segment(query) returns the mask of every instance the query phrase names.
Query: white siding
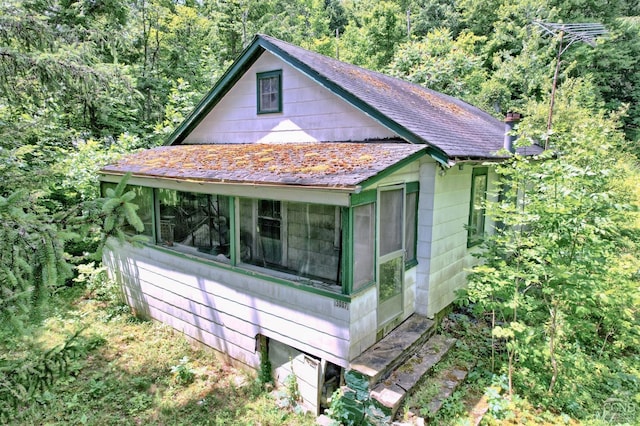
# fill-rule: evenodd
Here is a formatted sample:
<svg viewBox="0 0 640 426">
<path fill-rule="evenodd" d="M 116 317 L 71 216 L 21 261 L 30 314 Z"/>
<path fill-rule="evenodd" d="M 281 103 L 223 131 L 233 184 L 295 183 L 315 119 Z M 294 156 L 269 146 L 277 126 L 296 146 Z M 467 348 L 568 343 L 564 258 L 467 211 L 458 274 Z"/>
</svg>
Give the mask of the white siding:
<svg viewBox="0 0 640 426">
<path fill-rule="evenodd" d="M 419 207 L 418 244 L 418 282 L 416 298 L 416 312 L 432 317 L 454 301 L 455 291 L 465 286 L 467 270 L 478 261 L 471 254 L 476 248 L 467 249 L 467 231 L 464 226 L 468 225 L 471 184 L 472 164 L 465 164 L 462 170 L 455 166 L 443 172 L 435 163 L 424 162 L 420 170 L 421 183 Z M 495 182 L 495 173 L 490 170 L 489 177 L 489 186 Z M 486 229 L 490 231 L 494 224 L 487 222 Z"/>
<path fill-rule="evenodd" d="M 194 130 L 185 139 L 185 143 L 248 143 L 261 142 L 266 143 L 344 141 L 358 141 L 376 138 L 387 138 L 397 136 L 376 122 L 300 72 L 291 67 L 269 52 L 265 52 L 250 68 Z M 283 113 L 263 114 L 257 115 L 256 73 L 282 69 L 283 99 Z"/>
<path fill-rule="evenodd" d="M 377 182 L 371 188 L 367 187 L 364 189 L 369 189 L 392 185 L 418 181 L 419 179 L 419 173 L 420 161 L 414 161 L 398 170 L 392 174 L 384 178 Z"/>
<path fill-rule="evenodd" d="M 351 320 L 350 329 L 351 344 L 350 351 L 350 360 L 356 357 L 369 347 L 374 344 L 376 340 L 377 322 L 377 290 L 375 286 L 372 286 L 352 298 L 350 305 Z"/>
<path fill-rule="evenodd" d="M 331 298 L 235 272 L 149 247 L 137 248 L 121 245 L 118 250 L 106 252 L 105 262 L 123 285 L 123 289 L 130 305 L 140 313 L 170 325 L 195 339 L 255 368 L 259 366 L 259 358 L 256 348 L 256 335 L 261 334 L 339 365 L 346 366 L 349 360 L 349 310 Z"/>
</svg>

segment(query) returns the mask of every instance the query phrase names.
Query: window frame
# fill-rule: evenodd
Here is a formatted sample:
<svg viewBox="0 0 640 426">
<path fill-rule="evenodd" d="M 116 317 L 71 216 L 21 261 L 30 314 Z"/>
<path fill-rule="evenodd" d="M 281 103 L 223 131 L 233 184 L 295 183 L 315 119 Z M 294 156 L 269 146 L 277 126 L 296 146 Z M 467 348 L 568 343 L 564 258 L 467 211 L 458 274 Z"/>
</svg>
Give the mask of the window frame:
<svg viewBox="0 0 640 426">
<path fill-rule="evenodd" d="M 418 264 L 417 254 L 418 236 L 419 208 L 419 182 L 409 182 L 406 184 L 405 197 L 405 254 L 406 252 L 405 261 L 405 269 L 410 269 Z M 414 218 L 412 230 L 409 229 L 410 225 L 408 220 L 409 208 L 408 197 L 415 195 L 415 201 Z M 408 243 L 407 232 L 413 231 L 413 247 L 411 247 L 412 253 L 410 253 L 410 248 L 407 243 Z M 413 257 L 408 255 L 413 254 Z"/>
<path fill-rule="evenodd" d="M 154 213 L 156 226 L 155 231 L 154 245 L 173 251 L 192 255 L 229 264 L 233 261 L 231 253 L 232 224 L 231 219 L 231 205 L 233 201 L 229 196 L 220 194 L 172 189 L 168 188 L 154 188 Z M 187 218 L 194 216 L 192 211 L 185 210 L 185 205 L 189 207 L 202 208 L 203 214 L 199 223 L 186 223 L 191 229 L 179 241 L 175 240 L 174 228 L 186 224 L 176 219 L 180 216 Z M 167 195 L 175 193 L 175 205 L 163 203 L 160 191 L 167 191 Z M 201 242 L 203 236 L 209 239 L 210 246 L 198 244 L 196 234 L 200 228 L 207 231 L 198 236 Z M 163 209 L 179 211 L 184 210 L 183 215 L 163 215 Z M 224 223 L 218 222 L 218 229 L 216 229 L 213 220 L 225 218 Z M 227 214 L 220 215 L 221 204 L 226 207 Z M 163 226 L 169 233 L 169 239 L 164 239 Z M 213 216 L 213 196 L 218 210 Z M 206 205 L 201 204 L 206 200 Z M 214 249 L 220 251 L 214 253 Z M 213 245 L 214 241 L 219 244 Z M 218 256 L 223 255 L 224 259 Z"/>
<path fill-rule="evenodd" d="M 122 230 L 126 235 L 133 236 L 142 237 L 151 242 L 155 241 L 156 236 L 155 199 L 155 192 L 153 188 L 140 185 L 133 185 L 127 184 L 122 194 L 132 191 L 136 194 L 136 197 L 130 202 L 138 206 L 137 213 L 141 220 L 143 220 L 144 230 L 141 232 L 136 231 L 128 222 L 123 225 Z M 102 198 L 106 197 L 106 192 L 107 188 L 115 189 L 119 185 L 115 182 L 101 181 L 100 184 L 100 194 Z M 136 188 L 140 188 L 141 191 L 148 191 L 148 193 L 150 204 L 147 206 L 141 203 L 140 194 L 138 193 Z M 150 209 L 147 213 L 149 214 L 149 222 L 144 222 L 143 217 L 140 217 L 140 213 L 144 207 L 150 207 Z"/>
<path fill-rule="evenodd" d="M 281 113 L 283 109 L 282 98 L 282 70 L 272 70 L 274 71 L 261 72 L 256 74 L 256 86 L 257 102 L 256 106 L 258 115 L 267 114 Z M 277 108 L 265 108 L 262 104 L 262 95 L 263 95 L 261 83 L 266 80 L 274 78 L 277 78 Z"/>
<path fill-rule="evenodd" d="M 296 282 L 314 285 L 339 287 L 341 292 L 344 292 L 344 247 L 344 234 L 341 228 L 344 226 L 343 209 L 335 205 L 304 202 L 296 202 L 273 199 L 246 197 L 237 197 L 237 206 L 235 219 L 237 235 L 235 241 L 236 246 L 237 266 L 241 268 L 266 274 L 274 277 Z M 331 217 L 335 228 L 329 240 L 324 240 L 331 245 L 331 250 L 336 253 L 335 259 L 337 259 L 335 280 L 325 275 L 308 273 L 296 268 L 296 260 L 291 251 L 300 249 L 290 238 L 296 239 L 300 238 L 295 231 L 291 231 L 292 221 L 296 220 L 296 212 L 291 210 L 301 206 L 307 208 L 315 206 L 331 207 L 333 211 L 326 217 Z M 241 239 L 243 234 L 250 236 L 249 240 L 252 253 L 260 252 L 258 238 L 260 233 L 256 231 L 261 218 L 271 219 L 278 215 L 280 224 L 280 258 L 278 262 L 262 262 L 254 260 L 254 256 L 249 260 L 243 260 L 238 251 L 242 245 Z M 263 202 L 277 203 L 279 210 L 275 216 L 261 215 L 259 205 Z M 318 251 L 319 255 L 326 255 L 326 252 Z M 312 225 L 311 229 L 316 229 Z"/>
<path fill-rule="evenodd" d="M 487 199 L 487 193 L 489 184 L 488 179 L 488 167 L 474 167 L 472 171 L 471 185 L 469 207 L 469 213 L 467 231 L 467 247 L 469 248 L 480 244 L 483 242 L 486 229 L 486 208 L 485 204 Z M 477 227 L 473 227 L 473 221 L 476 211 L 476 207 L 474 202 L 478 188 L 476 188 L 476 178 L 479 176 L 485 176 L 485 182 L 481 199 L 483 205 L 479 208 L 480 214 L 480 219 Z"/>
</svg>

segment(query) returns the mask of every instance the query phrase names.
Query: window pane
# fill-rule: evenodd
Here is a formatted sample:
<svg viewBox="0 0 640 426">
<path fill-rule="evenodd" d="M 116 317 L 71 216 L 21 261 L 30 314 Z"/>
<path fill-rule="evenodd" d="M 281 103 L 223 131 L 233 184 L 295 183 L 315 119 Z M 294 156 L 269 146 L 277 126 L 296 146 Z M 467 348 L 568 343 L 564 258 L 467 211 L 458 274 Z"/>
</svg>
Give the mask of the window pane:
<svg viewBox="0 0 640 426">
<path fill-rule="evenodd" d="M 267 77 L 259 77 L 259 100 L 260 104 L 258 108 L 259 112 L 276 112 L 280 110 L 279 100 L 280 92 L 279 94 L 280 89 L 279 84 L 280 79 L 278 75 Z"/>
<path fill-rule="evenodd" d="M 379 303 L 389 299 L 401 293 L 402 287 L 402 272 L 403 266 L 402 257 L 396 257 L 380 265 L 380 282 Z"/>
<path fill-rule="evenodd" d="M 408 193 L 406 197 L 405 231 L 405 232 L 406 261 L 416 260 L 416 223 L 417 201 L 417 192 L 412 193 Z"/>
<path fill-rule="evenodd" d="M 335 245 L 336 228 L 339 228 L 340 216 L 336 214 L 336 207 L 327 205 L 314 205 L 306 203 L 287 203 L 287 267 L 297 275 L 331 283 L 339 283 L 338 275 L 340 255 L 340 247 Z"/>
<path fill-rule="evenodd" d="M 374 281 L 374 266 L 375 244 L 375 204 L 371 203 L 354 208 L 354 260 L 353 283 L 353 291 L 357 290 L 365 285 Z"/>
<path fill-rule="evenodd" d="M 158 193 L 160 213 L 159 243 L 184 251 L 201 253 L 228 259 L 230 243 L 229 238 L 229 206 L 228 197 L 215 195 L 184 192 L 164 189 L 159 189 Z"/>
<path fill-rule="evenodd" d="M 331 284 L 339 282 L 340 246 L 336 247 L 336 231 L 340 223 L 340 215 L 336 213 L 336 207 L 327 205 L 315 205 L 304 203 L 282 203 L 278 201 L 262 200 L 240 199 L 239 207 L 240 223 L 240 257 L 243 262 L 308 279 Z"/>
<path fill-rule="evenodd" d="M 153 223 L 152 219 L 153 215 L 153 191 L 151 188 L 134 185 L 127 185 L 125 189 L 125 193 L 129 191 L 134 191 L 135 197 L 131 202 L 139 207 L 136 211 L 144 226 L 144 230 L 139 233 L 130 225 L 125 220 L 125 224 L 123 227 L 123 231 L 130 235 L 138 234 L 153 237 Z M 106 188 L 111 188 L 115 189 L 117 185 L 113 183 L 102 182 L 101 187 L 102 197 L 106 196 Z"/>
<path fill-rule="evenodd" d="M 486 198 L 487 184 L 487 173 L 485 168 L 484 170 L 474 171 L 472 179 L 472 188 L 469 224 L 469 238 L 468 245 L 479 243 L 484 234 L 485 218 L 485 213 L 484 202 Z"/>
<path fill-rule="evenodd" d="M 381 256 L 403 249 L 403 189 L 380 191 L 380 246 Z"/>
</svg>

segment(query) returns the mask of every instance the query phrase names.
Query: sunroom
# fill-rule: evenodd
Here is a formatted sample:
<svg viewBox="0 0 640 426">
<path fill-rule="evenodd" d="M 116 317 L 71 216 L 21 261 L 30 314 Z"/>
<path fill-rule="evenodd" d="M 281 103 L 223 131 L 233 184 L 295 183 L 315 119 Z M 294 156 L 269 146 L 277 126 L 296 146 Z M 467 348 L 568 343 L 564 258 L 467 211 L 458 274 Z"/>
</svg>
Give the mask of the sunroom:
<svg viewBox="0 0 640 426">
<path fill-rule="evenodd" d="M 355 143 L 245 144 L 176 145 L 156 148 L 132 154 L 101 170 L 102 188 L 114 185 L 129 172 L 128 188 L 135 191 L 138 214 L 145 225 L 143 247 L 124 246 L 106 255 L 109 269 L 121 279 L 129 304 L 252 367 L 258 367 L 257 341 L 262 335 L 314 357 L 344 367 L 388 330 L 413 313 L 415 300 L 418 193 L 421 166 L 435 167 L 433 160 L 425 154 L 426 146 L 390 141 Z"/>
<path fill-rule="evenodd" d="M 418 180 L 417 172 L 409 182 L 404 180 L 385 184 L 381 180 L 422 156 L 423 147 L 407 144 L 369 143 L 318 143 L 275 145 L 244 144 L 222 145 L 198 145 L 165 147 L 139 152 L 101 170 L 103 188 L 115 185 L 125 173 L 132 173 L 128 188 L 136 193 L 135 203 L 139 206 L 138 213 L 145 225 L 142 235 L 148 236 L 148 242 L 160 248 L 212 261 L 212 265 L 233 266 L 340 294 L 351 294 L 374 282 L 376 277 L 374 256 L 379 249 L 383 274 L 398 267 L 385 259 L 397 251 L 407 252 L 406 265 L 415 261 L 415 238 Z M 380 215 L 380 247 L 376 247 L 376 214 Z"/>
</svg>

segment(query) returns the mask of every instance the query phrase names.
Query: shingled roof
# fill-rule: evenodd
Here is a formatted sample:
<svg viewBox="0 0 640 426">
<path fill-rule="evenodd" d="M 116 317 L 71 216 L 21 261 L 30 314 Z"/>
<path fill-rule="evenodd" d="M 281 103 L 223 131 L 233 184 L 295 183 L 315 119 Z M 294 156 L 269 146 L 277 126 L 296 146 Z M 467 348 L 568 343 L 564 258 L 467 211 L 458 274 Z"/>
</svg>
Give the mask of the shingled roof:
<svg viewBox="0 0 640 426">
<path fill-rule="evenodd" d="M 168 144 L 179 144 L 207 114 L 219 100 L 264 51 L 268 51 L 375 119 L 409 143 L 426 144 L 431 155 L 443 163 L 449 163 L 458 159 L 497 159 L 496 152 L 503 147 L 505 128 L 504 123 L 485 112 L 463 101 L 409 82 L 343 62 L 302 48 L 266 35 L 258 34 L 214 88 L 201 102 L 180 127 L 170 136 Z M 539 153 L 537 147 L 531 147 L 529 154 Z"/>
<path fill-rule="evenodd" d="M 427 146 L 404 143 L 318 143 L 284 144 L 222 144 L 167 146 L 150 149 L 127 155 L 117 162 L 103 168 L 100 173 L 121 175 L 132 172 L 133 176 L 151 178 L 158 177 L 177 180 L 216 183 L 237 183 L 263 185 L 294 185 L 353 190 L 406 164 L 425 154 Z"/>
</svg>

